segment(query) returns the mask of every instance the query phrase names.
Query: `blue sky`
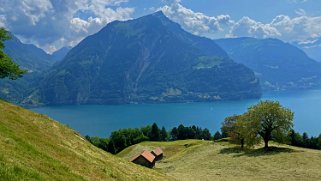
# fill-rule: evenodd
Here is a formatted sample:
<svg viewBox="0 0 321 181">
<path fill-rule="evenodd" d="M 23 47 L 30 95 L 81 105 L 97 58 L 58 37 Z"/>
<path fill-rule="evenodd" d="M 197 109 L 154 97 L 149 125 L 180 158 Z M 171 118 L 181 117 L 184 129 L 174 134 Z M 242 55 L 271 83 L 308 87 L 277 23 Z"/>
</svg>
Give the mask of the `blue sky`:
<svg viewBox="0 0 321 181">
<path fill-rule="evenodd" d="M 206 14 L 211 15 L 228 14 L 232 17 L 236 19 L 240 19 L 244 16 L 248 16 L 259 21 L 267 23 L 271 21 L 275 17 L 281 14 L 290 15 L 288 16 L 292 17 L 296 16 L 296 11 L 303 9 L 307 10 L 310 14 L 316 16 L 321 14 L 320 2 L 316 4 L 316 0 L 305 1 L 283 0 L 215 0 L 200 0 L 200 3 L 195 3 L 195 0 L 186 0 L 182 2 L 188 7 L 193 7 L 194 10 L 203 12 Z"/>
<path fill-rule="evenodd" d="M 247 36 L 259 38 L 278 38 L 284 41 L 290 42 L 294 41 L 302 43 L 310 42 L 321 37 L 321 1 L 317 0 L 202 0 L 76 0 L 72 1 L 68 0 L 0 0 L 0 26 L 5 27 L 11 31 L 26 43 L 32 43 L 50 52 L 65 46 L 73 46 L 85 37 L 98 31 L 108 23 L 115 20 L 126 20 L 135 18 L 161 10 L 172 20 L 179 23 L 186 30 L 194 34 L 211 38 L 238 37 Z"/>
<path fill-rule="evenodd" d="M 207 15 L 211 16 L 215 16 L 223 14 L 228 14 L 232 17 L 236 19 L 240 19 L 244 16 L 248 16 L 262 22 L 269 22 L 276 16 L 281 14 L 285 14 L 293 17 L 297 15 L 296 12 L 302 9 L 306 10 L 311 16 L 321 16 L 321 2 L 316 2 L 319 0 L 312 0 L 308 1 L 300 0 L 182 0 L 181 4 L 188 8 L 189 8 L 196 12 L 201 12 Z M 140 16 L 149 12 L 143 10 L 147 7 L 160 7 L 164 5 L 164 1 L 156 0 L 133 0 L 128 2 L 129 5 L 137 8 L 138 11 L 135 14 L 135 16 Z"/>
</svg>

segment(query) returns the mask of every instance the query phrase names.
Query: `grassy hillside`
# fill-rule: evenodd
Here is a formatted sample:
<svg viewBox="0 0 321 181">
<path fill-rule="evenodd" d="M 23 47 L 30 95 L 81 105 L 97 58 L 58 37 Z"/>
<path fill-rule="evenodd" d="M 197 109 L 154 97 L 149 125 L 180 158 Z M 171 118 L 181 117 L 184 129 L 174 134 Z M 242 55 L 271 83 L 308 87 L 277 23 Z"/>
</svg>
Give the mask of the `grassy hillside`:
<svg viewBox="0 0 321 181">
<path fill-rule="evenodd" d="M 136 165 L 107 153 L 93 146 L 82 138 L 80 135 L 71 129 L 47 117 L 10 104 L 0 100 L 0 180 L 168 180 L 171 179 L 158 172 Z"/>
<path fill-rule="evenodd" d="M 191 140 L 183 140 L 185 141 L 165 142 L 146 142 L 129 147 L 118 154 L 121 158 L 128 159 L 138 153 L 143 149 L 152 149 L 158 146 L 163 148 L 165 158 L 156 164 L 156 169 L 160 172 L 179 179 L 180 180 L 292 180 L 320 180 L 321 176 L 321 151 L 293 147 L 285 145 L 274 145 L 273 151 L 267 153 L 259 147 L 255 149 L 243 151 L 227 142 L 219 142 L 214 143 L 209 141 Z"/>
<path fill-rule="evenodd" d="M 180 180 L 319 180 L 321 176 L 321 151 L 299 148 L 283 145 L 276 145 L 273 151 L 267 153 L 259 148 L 243 151 L 227 142 L 214 143 L 209 141 L 189 140 L 170 142 L 144 142 L 130 147 L 119 153 L 117 158 L 93 146 L 86 141 L 75 131 L 47 117 L 24 109 L 0 100 L 0 180 L 172 180 L 176 178 Z M 159 146 L 164 150 L 165 158 L 156 164 L 156 168 L 152 170 L 132 164 L 128 160 L 145 149 L 152 149 Z"/>
</svg>

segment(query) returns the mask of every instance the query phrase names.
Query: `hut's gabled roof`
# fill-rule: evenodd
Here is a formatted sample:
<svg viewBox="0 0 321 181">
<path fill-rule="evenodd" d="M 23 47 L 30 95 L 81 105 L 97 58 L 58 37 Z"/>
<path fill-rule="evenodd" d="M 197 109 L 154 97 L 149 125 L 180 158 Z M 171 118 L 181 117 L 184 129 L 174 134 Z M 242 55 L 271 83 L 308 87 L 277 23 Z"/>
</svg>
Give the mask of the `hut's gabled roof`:
<svg viewBox="0 0 321 181">
<path fill-rule="evenodd" d="M 161 148 L 159 147 L 157 147 L 157 148 L 152 151 L 152 152 L 155 156 L 159 156 L 159 155 L 163 154 L 163 152 Z"/>
<path fill-rule="evenodd" d="M 138 155 L 131 160 L 132 161 L 136 160 L 137 158 L 141 156 L 145 158 L 148 162 L 152 163 L 155 159 L 155 156 L 150 152 L 146 150 L 145 150 L 139 155 Z"/>
</svg>

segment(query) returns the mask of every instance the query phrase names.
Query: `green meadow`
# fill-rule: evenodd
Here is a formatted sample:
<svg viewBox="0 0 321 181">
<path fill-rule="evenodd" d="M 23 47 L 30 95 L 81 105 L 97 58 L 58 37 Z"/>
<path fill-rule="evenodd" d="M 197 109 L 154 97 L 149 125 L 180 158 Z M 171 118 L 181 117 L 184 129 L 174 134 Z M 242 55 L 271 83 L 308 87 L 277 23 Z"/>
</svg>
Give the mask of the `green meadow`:
<svg viewBox="0 0 321 181">
<path fill-rule="evenodd" d="M 196 140 L 182 140 L 184 141 L 164 142 L 145 142 L 129 147 L 117 155 L 127 160 L 139 153 L 144 149 L 151 150 L 156 147 L 161 147 L 164 152 L 164 159 L 156 163 L 155 169 L 159 172 L 175 178 L 179 180 L 252 180 L 305 180 L 309 181 L 314 180 L 320 180 L 321 176 L 321 151 L 294 147 L 275 143 L 271 144 L 272 148 L 267 153 L 263 148 L 264 145 L 259 145 L 255 148 L 242 150 L 238 146 L 231 144 L 225 140 L 219 142 Z"/>
</svg>

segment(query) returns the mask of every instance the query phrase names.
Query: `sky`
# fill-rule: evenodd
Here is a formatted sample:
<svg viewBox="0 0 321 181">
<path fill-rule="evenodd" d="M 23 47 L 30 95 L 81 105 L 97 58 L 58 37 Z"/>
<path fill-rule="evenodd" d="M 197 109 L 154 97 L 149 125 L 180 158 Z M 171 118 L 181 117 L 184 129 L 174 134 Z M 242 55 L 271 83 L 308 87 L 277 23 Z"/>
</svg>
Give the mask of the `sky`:
<svg viewBox="0 0 321 181">
<path fill-rule="evenodd" d="M 128 20 L 149 14 L 159 10 L 163 11 L 165 15 L 182 26 L 185 30 L 197 35 L 215 39 L 219 38 L 236 37 L 276 38 L 280 39 L 286 42 L 298 42 L 302 44 L 312 42 L 321 37 L 321 0 L 0 0 L 0 27 L 4 27 L 10 31 L 25 43 L 32 43 L 50 53 L 66 46 L 74 46 L 87 36 L 97 32 L 107 24 L 115 20 Z"/>
</svg>

